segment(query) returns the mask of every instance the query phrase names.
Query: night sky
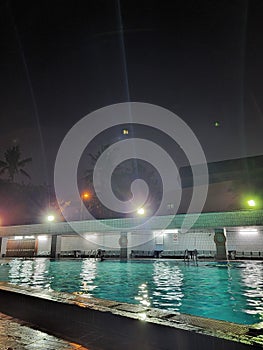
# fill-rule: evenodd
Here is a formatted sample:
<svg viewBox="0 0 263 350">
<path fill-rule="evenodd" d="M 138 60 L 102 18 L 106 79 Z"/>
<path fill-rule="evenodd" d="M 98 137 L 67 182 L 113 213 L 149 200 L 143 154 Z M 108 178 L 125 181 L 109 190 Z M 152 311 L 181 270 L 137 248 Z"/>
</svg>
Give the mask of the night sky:
<svg viewBox="0 0 263 350">
<path fill-rule="evenodd" d="M 25 157 L 32 156 L 34 161 L 28 168 L 34 183 L 52 182 L 54 161 L 59 146 L 67 131 L 80 119 L 92 111 L 111 104 L 128 101 L 152 103 L 169 109 L 185 121 L 196 134 L 204 150 L 208 162 L 263 154 L 263 123 L 263 67 L 263 2 L 259 0 L 161 1 L 130 0 L 62 1 L 10 1 L 2 0 L 0 4 L 0 102 L 1 124 L 0 155 L 10 144 L 19 143 Z M 112 139 L 116 138 L 120 130 L 112 130 Z M 213 124 L 219 120 L 218 128 Z"/>
</svg>

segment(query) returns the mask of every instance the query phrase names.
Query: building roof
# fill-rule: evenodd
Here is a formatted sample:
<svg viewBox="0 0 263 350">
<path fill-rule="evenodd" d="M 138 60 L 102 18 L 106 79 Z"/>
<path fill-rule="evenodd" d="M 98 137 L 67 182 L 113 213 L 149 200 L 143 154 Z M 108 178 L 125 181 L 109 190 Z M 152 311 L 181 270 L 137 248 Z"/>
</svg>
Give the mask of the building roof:
<svg viewBox="0 0 263 350">
<path fill-rule="evenodd" d="M 263 226 L 263 210 L 245 210 L 243 211 L 221 212 L 194 214 L 181 214 L 165 216 L 160 216 L 152 217 L 152 220 L 137 218 L 111 219 L 82 221 L 51 223 L 53 224 L 41 224 L 12 226 L 0 227 L 0 237 L 20 235 L 34 235 L 47 234 L 51 235 L 58 234 L 80 234 L 101 232 L 104 233 L 117 231 L 118 232 L 132 232 L 149 230 L 172 229 L 181 229 L 183 225 L 183 222 L 190 223 L 195 219 L 196 219 L 191 229 L 210 229 L 228 227 L 262 226 Z M 168 222 L 170 223 L 166 226 L 165 226 Z"/>
</svg>

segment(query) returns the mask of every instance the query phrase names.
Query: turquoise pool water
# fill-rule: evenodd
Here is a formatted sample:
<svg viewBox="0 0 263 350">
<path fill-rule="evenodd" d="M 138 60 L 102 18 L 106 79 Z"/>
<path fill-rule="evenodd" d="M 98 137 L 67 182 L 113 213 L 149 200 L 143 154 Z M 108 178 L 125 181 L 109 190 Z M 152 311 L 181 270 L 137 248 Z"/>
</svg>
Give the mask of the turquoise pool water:
<svg viewBox="0 0 263 350">
<path fill-rule="evenodd" d="M 51 261 L 47 259 L 38 259 L 30 260 L 14 259 L 0 265 L 0 280 L 26 286 L 75 293 L 81 293 L 95 297 L 124 302 L 132 303 L 184 313 L 243 324 L 251 324 L 263 321 L 263 262 L 217 263 L 211 262 L 201 262 L 197 265 L 174 261 L 130 261 L 126 262 L 112 261 L 99 262 L 90 259 Z"/>
</svg>

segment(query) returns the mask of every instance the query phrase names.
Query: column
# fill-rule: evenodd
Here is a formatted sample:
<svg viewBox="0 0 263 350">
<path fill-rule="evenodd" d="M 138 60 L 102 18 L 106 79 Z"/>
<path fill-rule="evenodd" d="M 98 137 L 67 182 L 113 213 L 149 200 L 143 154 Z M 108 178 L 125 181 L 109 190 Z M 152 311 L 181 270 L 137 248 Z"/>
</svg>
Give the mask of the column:
<svg viewBox="0 0 263 350">
<path fill-rule="evenodd" d="M 214 241 L 216 245 L 216 251 L 215 260 L 227 260 L 226 240 L 226 238 L 225 229 L 221 228 L 216 228 L 215 230 Z"/>
<path fill-rule="evenodd" d="M 6 254 L 6 250 L 7 242 L 8 238 L 6 237 L 0 237 L 0 257 L 4 257 Z"/>
<path fill-rule="evenodd" d="M 52 235 L 51 242 L 51 257 L 52 259 L 56 259 L 60 257 L 61 247 L 61 236 L 59 235 Z"/>
<path fill-rule="evenodd" d="M 128 255 L 128 251 L 127 246 L 128 245 L 127 232 L 122 232 L 121 231 L 119 240 L 120 250 L 120 260 L 127 260 Z"/>
</svg>

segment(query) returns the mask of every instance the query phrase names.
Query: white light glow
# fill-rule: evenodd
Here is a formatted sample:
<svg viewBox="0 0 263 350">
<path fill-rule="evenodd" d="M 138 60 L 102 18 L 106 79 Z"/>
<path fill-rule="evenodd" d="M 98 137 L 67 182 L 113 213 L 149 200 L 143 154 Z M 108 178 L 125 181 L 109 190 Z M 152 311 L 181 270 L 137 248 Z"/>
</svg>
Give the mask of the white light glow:
<svg viewBox="0 0 263 350">
<path fill-rule="evenodd" d="M 24 236 L 25 239 L 32 239 L 36 238 L 32 235 L 28 236 Z"/>
<path fill-rule="evenodd" d="M 55 217 L 52 215 L 48 215 L 47 218 L 48 221 L 50 222 L 54 221 Z"/>
<path fill-rule="evenodd" d="M 155 237 L 162 236 L 162 237 L 166 235 L 167 234 L 174 234 L 178 233 L 178 229 L 168 229 L 166 230 L 161 230 L 153 231 Z"/>
<path fill-rule="evenodd" d="M 90 234 L 86 234 L 85 237 L 84 235 L 85 239 L 90 239 L 90 238 L 94 239 L 97 238 L 97 234 L 95 233 L 88 233 Z"/>
<path fill-rule="evenodd" d="M 161 232 L 165 233 L 170 234 L 178 233 L 178 229 L 170 229 L 168 230 L 164 230 Z"/>
<path fill-rule="evenodd" d="M 144 321 L 148 318 L 147 317 L 146 313 L 141 313 L 139 314 L 138 315 L 140 320 Z"/>
<path fill-rule="evenodd" d="M 38 240 L 41 241 L 46 241 L 47 240 L 47 236 L 43 235 L 44 236 L 38 236 Z"/>
<path fill-rule="evenodd" d="M 144 208 L 139 208 L 137 211 L 138 214 L 140 215 L 144 215 L 145 213 L 145 212 Z"/>
<path fill-rule="evenodd" d="M 258 233 L 258 230 L 255 228 L 244 228 L 246 229 L 242 229 L 238 232 L 241 234 L 247 234 L 249 235 L 254 234 L 254 235 Z"/>
<path fill-rule="evenodd" d="M 248 200 L 248 204 L 251 208 L 252 207 L 256 206 L 256 202 L 252 199 Z"/>
<path fill-rule="evenodd" d="M 22 240 L 23 238 L 23 236 L 15 236 L 14 239 L 17 240 Z"/>
</svg>

